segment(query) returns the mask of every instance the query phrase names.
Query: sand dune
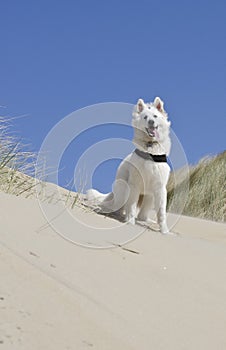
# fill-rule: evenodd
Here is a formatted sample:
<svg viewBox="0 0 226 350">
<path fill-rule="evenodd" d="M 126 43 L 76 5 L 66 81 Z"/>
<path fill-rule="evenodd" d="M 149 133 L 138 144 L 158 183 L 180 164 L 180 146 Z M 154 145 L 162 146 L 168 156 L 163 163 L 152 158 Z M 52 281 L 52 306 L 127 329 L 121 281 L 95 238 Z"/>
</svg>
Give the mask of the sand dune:
<svg viewBox="0 0 226 350">
<path fill-rule="evenodd" d="M 120 243 L 120 232 L 124 241 L 140 236 L 122 247 L 103 249 L 88 249 L 72 243 L 55 232 L 53 227 L 48 225 L 37 200 L 20 198 L 1 193 L 0 266 L 1 279 L 0 290 L 0 349 L 51 350 L 75 349 L 120 350 L 177 350 L 226 349 L 226 233 L 224 224 L 185 217 L 181 217 L 173 229 L 176 235 L 164 236 L 157 232 L 136 226 L 127 225 L 121 226 L 114 220 L 75 208 L 71 220 L 59 212 L 57 227 L 66 230 L 72 239 L 88 245 L 87 238 L 91 237 L 92 226 L 96 226 L 97 242 L 101 247 L 106 236 L 111 232 L 106 241 L 112 245 Z M 54 215 L 57 204 L 45 204 L 45 210 L 50 214 Z M 168 221 L 175 221 L 174 215 L 170 215 Z M 84 227 L 84 220 L 89 225 Z"/>
</svg>

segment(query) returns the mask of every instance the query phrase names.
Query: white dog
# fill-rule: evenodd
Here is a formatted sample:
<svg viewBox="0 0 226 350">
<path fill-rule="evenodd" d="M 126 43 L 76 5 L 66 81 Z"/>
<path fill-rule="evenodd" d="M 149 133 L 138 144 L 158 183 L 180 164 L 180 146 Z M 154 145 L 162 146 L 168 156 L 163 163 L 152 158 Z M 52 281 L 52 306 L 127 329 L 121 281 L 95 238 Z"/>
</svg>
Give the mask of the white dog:
<svg viewBox="0 0 226 350">
<path fill-rule="evenodd" d="M 87 192 L 87 201 L 93 201 L 100 206 L 101 212 L 112 213 L 128 222 L 135 223 L 135 219 L 142 221 L 148 222 L 150 217 L 150 213 L 153 207 L 156 211 L 161 233 L 166 234 L 169 232 L 166 221 L 166 214 L 167 194 L 166 187 L 169 177 L 170 169 L 165 157 L 169 155 L 171 143 L 169 136 L 170 123 L 166 114 L 163 102 L 159 97 L 155 97 L 154 103 L 146 103 L 141 99 L 138 100 L 133 112 L 132 126 L 134 127 L 134 137 L 133 142 L 136 147 L 135 151 L 127 156 L 122 162 L 118 169 L 112 192 L 108 194 L 102 194 L 97 191 L 92 189 Z"/>
</svg>

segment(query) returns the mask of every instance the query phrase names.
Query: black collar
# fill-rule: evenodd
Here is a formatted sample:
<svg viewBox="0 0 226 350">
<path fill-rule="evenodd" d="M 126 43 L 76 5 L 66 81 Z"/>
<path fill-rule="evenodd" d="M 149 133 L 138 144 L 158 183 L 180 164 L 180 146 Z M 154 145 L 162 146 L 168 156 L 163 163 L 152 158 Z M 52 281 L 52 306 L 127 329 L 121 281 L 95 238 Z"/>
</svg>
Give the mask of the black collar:
<svg viewBox="0 0 226 350">
<path fill-rule="evenodd" d="M 139 156 L 146 160 L 151 160 L 155 162 L 167 162 L 167 159 L 166 154 L 157 155 L 153 155 L 147 152 L 144 152 L 138 149 L 134 149 L 136 150 L 134 152 Z"/>
</svg>

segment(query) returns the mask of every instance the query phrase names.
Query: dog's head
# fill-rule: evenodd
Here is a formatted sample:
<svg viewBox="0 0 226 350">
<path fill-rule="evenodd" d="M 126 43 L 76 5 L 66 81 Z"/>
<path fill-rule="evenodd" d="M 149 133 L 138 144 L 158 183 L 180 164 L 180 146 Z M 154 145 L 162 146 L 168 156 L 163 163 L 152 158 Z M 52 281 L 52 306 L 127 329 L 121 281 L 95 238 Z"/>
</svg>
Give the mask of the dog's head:
<svg viewBox="0 0 226 350">
<path fill-rule="evenodd" d="M 133 127 L 141 131 L 143 135 L 144 140 L 147 142 L 161 141 L 165 134 L 169 129 L 170 124 L 167 114 L 164 109 L 164 104 L 162 100 L 158 97 L 156 97 L 153 103 L 146 103 L 140 98 L 134 108 L 133 114 L 133 118 L 132 123 Z"/>
</svg>

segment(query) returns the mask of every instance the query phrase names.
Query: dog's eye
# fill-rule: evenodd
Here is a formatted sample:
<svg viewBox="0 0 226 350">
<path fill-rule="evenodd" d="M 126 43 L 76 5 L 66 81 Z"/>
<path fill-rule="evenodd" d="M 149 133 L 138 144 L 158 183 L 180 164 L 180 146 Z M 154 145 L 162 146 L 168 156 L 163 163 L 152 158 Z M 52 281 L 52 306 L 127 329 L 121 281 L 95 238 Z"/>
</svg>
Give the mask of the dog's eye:
<svg viewBox="0 0 226 350">
<path fill-rule="evenodd" d="M 146 116 L 145 114 L 144 119 L 147 120 L 147 115 Z"/>
<path fill-rule="evenodd" d="M 154 115 L 154 118 L 157 118 L 157 115 Z"/>
<path fill-rule="evenodd" d="M 149 109 L 151 109 L 150 105 L 148 108 Z"/>
</svg>

